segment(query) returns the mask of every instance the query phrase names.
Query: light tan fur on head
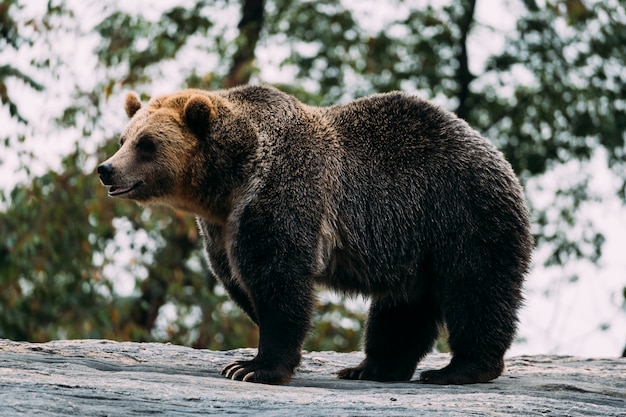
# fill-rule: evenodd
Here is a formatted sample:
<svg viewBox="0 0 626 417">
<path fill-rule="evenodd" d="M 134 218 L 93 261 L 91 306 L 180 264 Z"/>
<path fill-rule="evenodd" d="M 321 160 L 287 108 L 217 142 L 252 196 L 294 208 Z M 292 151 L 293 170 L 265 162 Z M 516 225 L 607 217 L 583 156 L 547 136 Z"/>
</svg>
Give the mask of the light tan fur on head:
<svg viewBox="0 0 626 417">
<path fill-rule="evenodd" d="M 131 120 L 120 137 L 120 150 L 106 161 L 114 167 L 110 195 L 122 198 L 132 199 L 144 204 L 163 204 L 189 211 L 197 211 L 185 192 L 189 188 L 190 174 L 193 170 L 199 144 L 211 120 L 215 119 L 216 113 L 215 107 L 208 96 L 195 90 L 185 90 L 178 93 L 156 97 L 143 107 L 136 94 L 130 93 L 126 96 L 125 110 Z"/>
</svg>

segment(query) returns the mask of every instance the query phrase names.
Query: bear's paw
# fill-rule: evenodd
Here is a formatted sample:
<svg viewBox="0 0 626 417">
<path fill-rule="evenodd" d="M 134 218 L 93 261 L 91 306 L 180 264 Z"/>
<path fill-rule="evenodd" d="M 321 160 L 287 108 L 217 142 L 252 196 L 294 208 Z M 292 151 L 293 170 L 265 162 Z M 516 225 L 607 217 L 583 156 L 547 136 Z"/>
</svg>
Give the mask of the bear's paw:
<svg viewBox="0 0 626 417">
<path fill-rule="evenodd" d="M 276 385 L 281 385 L 289 383 L 293 375 L 293 370 L 280 364 L 277 364 L 271 361 L 256 358 L 246 361 L 234 361 L 227 365 L 222 369 L 221 374 L 227 378 L 238 381 L 260 383 Z"/>
</svg>

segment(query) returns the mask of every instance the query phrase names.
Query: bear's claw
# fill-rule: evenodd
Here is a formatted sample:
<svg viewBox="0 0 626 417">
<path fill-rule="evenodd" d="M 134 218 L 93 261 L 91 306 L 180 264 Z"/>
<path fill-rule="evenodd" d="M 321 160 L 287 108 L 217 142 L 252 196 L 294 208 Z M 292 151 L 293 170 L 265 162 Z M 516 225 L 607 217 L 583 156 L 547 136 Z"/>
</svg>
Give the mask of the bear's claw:
<svg viewBox="0 0 626 417">
<path fill-rule="evenodd" d="M 272 384 L 285 384 L 289 382 L 293 373 L 271 365 L 255 358 L 255 359 L 247 361 L 236 361 L 227 365 L 222 369 L 221 374 L 227 378 L 238 381 L 249 382 Z"/>
</svg>

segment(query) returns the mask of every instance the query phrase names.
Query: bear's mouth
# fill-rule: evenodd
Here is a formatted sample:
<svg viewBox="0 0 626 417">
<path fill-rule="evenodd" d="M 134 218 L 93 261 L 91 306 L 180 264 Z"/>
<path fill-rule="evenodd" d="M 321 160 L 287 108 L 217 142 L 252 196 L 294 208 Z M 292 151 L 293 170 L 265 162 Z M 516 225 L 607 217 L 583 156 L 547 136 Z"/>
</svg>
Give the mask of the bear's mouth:
<svg viewBox="0 0 626 417">
<path fill-rule="evenodd" d="M 108 194 L 110 196 L 118 196 L 129 193 L 131 191 L 135 189 L 142 184 L 142 181 L 139 181 L 129 186 L 117 186 L 113 185 L 109 187 Z"/>
</svg>

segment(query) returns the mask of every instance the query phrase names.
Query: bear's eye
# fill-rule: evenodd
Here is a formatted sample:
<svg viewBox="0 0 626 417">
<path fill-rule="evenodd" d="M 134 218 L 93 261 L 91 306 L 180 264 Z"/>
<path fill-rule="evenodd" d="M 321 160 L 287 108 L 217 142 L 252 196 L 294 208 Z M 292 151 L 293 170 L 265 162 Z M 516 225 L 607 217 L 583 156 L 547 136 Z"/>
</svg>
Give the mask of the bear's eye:
<svg viewBox="0 0 626 417">
<path fill-rule="evenodd" d="M 154 142 L 151 138 L 147 137 L 143 137 L 138 140 L 136 147 L 139 152 L 144 156 L 149 156 L 155 152 L 156 146 Z"/>
</svg>

